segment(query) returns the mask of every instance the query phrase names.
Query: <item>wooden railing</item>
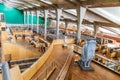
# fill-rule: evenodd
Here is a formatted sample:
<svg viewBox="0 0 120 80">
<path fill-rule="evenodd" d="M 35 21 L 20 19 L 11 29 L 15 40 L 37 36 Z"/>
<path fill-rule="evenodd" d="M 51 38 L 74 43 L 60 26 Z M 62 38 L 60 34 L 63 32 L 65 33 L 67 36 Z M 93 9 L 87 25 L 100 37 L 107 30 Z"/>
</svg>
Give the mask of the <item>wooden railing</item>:
<svg viewBox="0 0 120 80">
<path fill-rule="evenodd" d="M 104 56 L 99 54 L 95 54 L 95 56 L 93 60 L 95 62 L 103 66 L 116 73 L 120 74 L 120 63 L 117 61 L 109 59 Z"/>
<path fill-rule="evenodd" d="M 31 67 L 27 69 L 21 74 L 21 72 L 18 76 L 17 74 L 18 78 L 15 79 L 18 80 L 31 80 L 31 78 L 40 70 L 38 69 L 42 69 L 41 68 L 46 62 L 52 53 L 53 49 L 53 46 L 59 44 L 63 44 L 62 40 L 54 40 L 52 44 L 51 44 L 47 50 L 43 55 L 43 56 L 38 59 L 32 66 L 31 64 Z M 56 68 L 52 66 L 56 66 L 54 65 L 56 64 L 52 63 L 51 64 L 52 67 L 50 68 L 47 67 L 45 71 L 46 73 L 47 71 L 47 76 L 46 74 L 47 78 L 48 78 L 54 70 Z M 69 44 L 70 43 L 74 43 L 74 39 L 70 39 L 70 41 L 68 38 L 67 42 L 68 41 L 67 43 Z M 39 75 L 38 78 L 40 78 Z M 23 79 L 20 78 L 21 76 L 22 78 Z M 17 73 L 12 73 L 15 74 Z M 42 80 L 44 79 L 39 79 Z M 50 66 L 49 65 L 49 67 L 50 67 Z M 13 69 L 13 71 L 14 71 L 14 70 Z"/>
<path fill-rule="evenodd" d="M 34 74 L 38 71 L 47 60 L 51 53 L 53 49 L 53 44 L 51 44 L 48 50 L 45 52 L 43 56 L 38 59 L 39 60 L 35 62 L 32 66 L 22 73 L 23 79 L 26 80 L 30 80 Z"/>
<path fill-rule="evenodd" d="M 120 74 L 120 62 L 110 59 L 100 54 L 96 53 L 92 61 L 93 61 L 111 70 L 116 73 Z M 74 51 L 78 53 L 80 56 L 82 53 L 82 48 L 81 47 L 74 44 L 73 43 L 74 49 Z"/>
<path fill-rule="evenodd" d="M 66 61 L 61 70 L 58 76 L 57 76 L 56 80 L 64 80 L 68 71 L 70 65 L 72 60 L 73 54 L 74 53 L 69 53 L 69 54 Z"/>
<path fill-rule="evenodd" d="M 33 80 L 48 80 L 48 79 L 52 74 L 56 68 L 56 64 L 55 61 L 52 61 L 41 73 Z"/>
</svg>

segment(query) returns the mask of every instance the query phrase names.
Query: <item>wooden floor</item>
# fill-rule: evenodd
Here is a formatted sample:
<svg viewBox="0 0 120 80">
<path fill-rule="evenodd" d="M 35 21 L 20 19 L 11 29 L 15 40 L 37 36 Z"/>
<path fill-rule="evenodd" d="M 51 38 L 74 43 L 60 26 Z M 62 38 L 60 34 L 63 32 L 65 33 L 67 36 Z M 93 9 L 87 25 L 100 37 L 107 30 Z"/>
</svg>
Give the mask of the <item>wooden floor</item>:
<svg viewBox="0 0 120 80">
<path fill-rule="evenodd" d="M 101 66 L 100 65 L 93 62 L 91 63 L 92 67 L 96 70 L 94 71 L 85 71 L 81 70 L 79 66 L 75 63 L 73 62 L 75 61 L 73 61 L 70 67 L 69 72 L 69 80 L 120 80 L 120 75 L 117 74 Z"/>
<path fill-rule="evenodd" d="M 120 75 L 118 75 L 111 71 L 93 62 L 92 63 L 92 67 L 94 67 L 95 71 L 82 71 L 78 65 L 74 63 L 74 57 L 71 64 L 71 65 L 69 69 L 69 77 L 68 75 L 69 79 L 67 80 L 120 80 Z M 35 80 L 33 79 L 37 77 L 35 76 L 38 76 L 46 67 L 47 66 L 51 63 L 49 62 L 55 61 L 55 62 L 57 66 L 57 68 L 53 75 L 48 79 L 51 80 L 55 80 L 55 79 L 63 65 L 64 64 L 67 57 L 68 56 L 69 48 L 65 49 L 62 48 L 62 45 L 58 45 L 54 46 L 54 51 L 53 49 L 52 54 L 42 67 L 32 78 L 31 80 Z M 21 45 L 23 45 L 27 47 L 29 45 L 23 44 Z M 35 51 L 40 54 L 37 50 Z M 34 49 L 33 49 L 34 51 L 36 50 Z M 19 41 L 18 43 L 20 43 Z"/>
<path fill-rule="evenodd" d="M 36 54 L 40 54 L 40 56 L 44 53 L 40 52 L 39 52 L 38 48 L 35 48 L 31 45 L 30 44 L 28 40 L 17 40 L 16 43 L 17 44 L 22 46 L 30 50 L 35 52 Z"/>
</svg>

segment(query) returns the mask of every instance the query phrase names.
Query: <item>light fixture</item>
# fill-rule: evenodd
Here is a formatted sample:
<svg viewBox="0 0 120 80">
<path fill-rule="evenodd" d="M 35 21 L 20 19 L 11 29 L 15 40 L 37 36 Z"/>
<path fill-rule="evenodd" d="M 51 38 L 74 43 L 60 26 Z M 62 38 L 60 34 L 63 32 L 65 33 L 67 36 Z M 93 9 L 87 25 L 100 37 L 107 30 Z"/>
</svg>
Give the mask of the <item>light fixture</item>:
<svg viewBox="0 0 120 80">
<path fill-rule="evenodd" d="M 53 3 L 51 1 L 47 0 L 39 0 L 41 1 L 48 4 L 52 5 Z"/>
</svg>

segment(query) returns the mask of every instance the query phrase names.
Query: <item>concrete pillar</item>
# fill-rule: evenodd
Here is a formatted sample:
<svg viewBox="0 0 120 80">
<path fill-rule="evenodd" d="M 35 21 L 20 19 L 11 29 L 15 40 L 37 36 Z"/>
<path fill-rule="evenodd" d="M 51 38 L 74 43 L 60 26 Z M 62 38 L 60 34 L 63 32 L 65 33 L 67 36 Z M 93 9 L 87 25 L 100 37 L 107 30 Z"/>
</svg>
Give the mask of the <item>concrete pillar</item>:
<svg viewBox="0 0 120 80">
<path fill-rule="evenodd" d="M 47 20 L 48 14 L 48 10 L 44 10 L 44 38 L 46 41 L 47 29 Z"/>
<path fill-rule="evenodd" d="M 36 11 L 36 20 L 37 24 L 36 22 L 37 28 L 37 33 L 39 33 L 39 11 Z"/>
<path fill-rule="evenodd" d="M 57 36 L 56 34 L 58 40 L 59 38 L 59 30 L 60 18 L 62 13 L 62 9 L 57 9 L 56 12 L 56 18 L 57 18 L 56 22 L 57 32 Z"/>
<path fill-rule="evenodd" d="M 2 80 L 12 80 L 10 73 L 10 70 L 7 62 L 3 62 L 1 67 L 2 71 Z"/>
<path fill-rule="evenodd" d="M 65 21 L 65 32 L 66 32 L 69 22 L 67 21 Z"/>
<path fill-rule="evenodd" d="M 96 35 L 99 27 L 97 26 L 95 22 L 94 23 L 93 27 L 94 25 L 94 34 L 93 34 L 96 39 Z"/>
<path fill-rule="evenodd" d="M 31 11 L 31 28 L 33 31 L 33 11 Z"/>
<path fill-rule="evenodd" d="M 51 24 L 52 20 L 50 19 L 48 19 L 48 23 L 49 21 L 48 25 L 50 26 L 47 27 L 52 27 Z"/>
<path fill-rule="evenodd" d="M 24 26 L 26 26 L 27 20 L 26 16 L 27 12 L 25 10 L 24 13 Z"/>
<path fill-rule="evenodd" d="M 81 29 L 83 19 L 85 15 L 86 11 L 86 8 L 80 6 L 78 7 L 77 8 L 77 16 L 78 20 L 77 25 L 77 43 L 79 43 L 81 36 L 80 27 Z"/>
<path fill-rule="evenodd" d="M 27 11 L 27 26 L 29 29 L 29 11 Z"/>
</svg>

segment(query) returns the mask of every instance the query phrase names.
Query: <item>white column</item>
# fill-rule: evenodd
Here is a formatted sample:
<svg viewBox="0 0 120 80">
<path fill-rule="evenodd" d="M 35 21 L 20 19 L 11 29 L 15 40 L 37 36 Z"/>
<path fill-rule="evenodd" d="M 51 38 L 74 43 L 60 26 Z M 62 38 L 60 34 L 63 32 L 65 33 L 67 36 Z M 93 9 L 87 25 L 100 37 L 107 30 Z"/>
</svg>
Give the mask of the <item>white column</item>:
<svg viewBox="0 0 120 80">
<path fill-rule="evenodd" d="M 60 18 L 62 13 L 62 9 L 57 9 L 56 12 L 56 16 L 57 20 L 56 21 L 57 33 L 57 39 L 59 39 L 59 30 Z"/>
<path fill-rule="evenodd" d="M 46 41 L 47 31 L 47 20 L 48 14 L 48 10 L 44 10 L 44 38 Z"/>
<path fill-rule="evenodd" d="M 26 11 L 24 11 L 24 26 L 26 26 L 26 21 L 27 23 L 26 18 Z"/>
<path fill-rule="evenodd" d="M 31 28 L 33 31 L 33 11 L 31 11 Z"/>
<path fill-rule="evenodd" d="M 47 27 L 51 27 L 51 24 L 52 20 L 50 19 L 48 19 L 49 23 L 48 25 L 50 25 Z"/>
<path fill-rule="evenodd" d="M 78 20 L 77 25 L 77 43 L 80 41 L 81 35 L 80 29 L 82 25 L 82 22 L 86 12 L 86 8 L 80 6 L 78 7 L 77 8 L 77 18 L 78 18 L 77 22 Z"/>
<path fill-rule="evenodd" d="M 36 11 L 37 17 L 36 15 L 37 25 L 37 33 L 39 33 L 39 11 Z"/>
<path fill-rule="evenodd" d="M 29 29 L 29 11 L 27 11 L 27 26 Z"/>
</svg>

